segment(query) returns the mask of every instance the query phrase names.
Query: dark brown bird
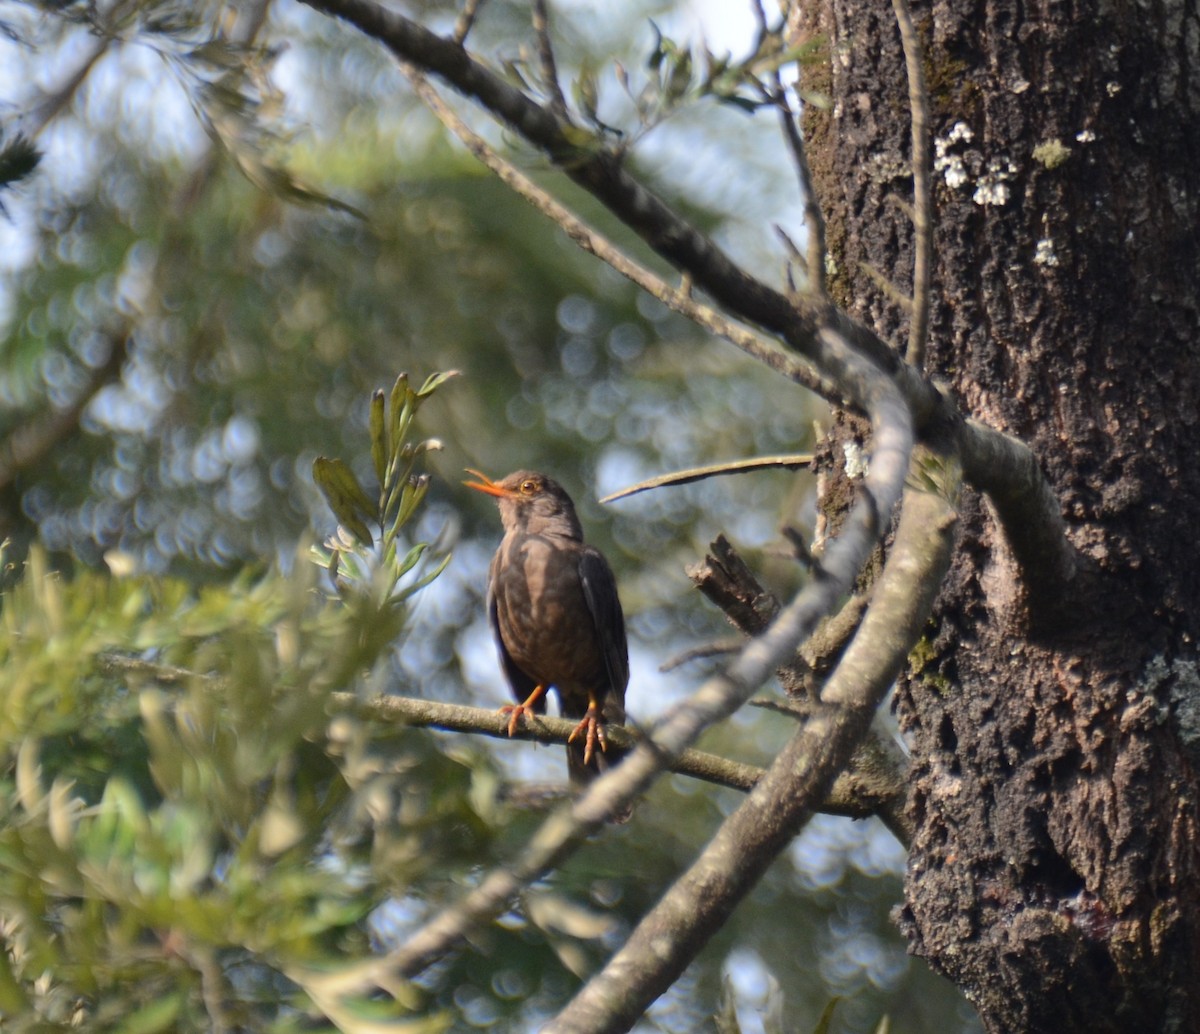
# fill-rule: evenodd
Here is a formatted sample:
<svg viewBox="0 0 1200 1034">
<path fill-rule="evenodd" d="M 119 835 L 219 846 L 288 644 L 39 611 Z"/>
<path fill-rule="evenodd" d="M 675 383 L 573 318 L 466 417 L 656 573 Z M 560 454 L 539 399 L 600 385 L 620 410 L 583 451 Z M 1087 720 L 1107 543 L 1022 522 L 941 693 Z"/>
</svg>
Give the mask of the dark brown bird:
<svg viewBox="0 0 1200 1034">
<path fill-rule="evenodd" d="M 568 772 L 573 783 L 589 782 L 607 766 L 603 755 L 607 747 L 604 724 L 624 725 L 624 697 L 629 675 L 625 624 L 613 573 L 602 553 L 583 542 L 582 529 L 570 497 L 558 483 L 543 474 L 520 470 L 497 482 L 474 470 L 468 470 L 477 480 L 463 483 L 496 498 L 505 534 L 490 566 L 488 609 L 503 668 L 517 703 L 501 709 L 511 715 L 508 731 L 511 737 L 523 715 L 545 713 L 545 692 L 552 687 L 557 690 L 563 716 L 581 719 L 568 744 Z"/>
</svg>

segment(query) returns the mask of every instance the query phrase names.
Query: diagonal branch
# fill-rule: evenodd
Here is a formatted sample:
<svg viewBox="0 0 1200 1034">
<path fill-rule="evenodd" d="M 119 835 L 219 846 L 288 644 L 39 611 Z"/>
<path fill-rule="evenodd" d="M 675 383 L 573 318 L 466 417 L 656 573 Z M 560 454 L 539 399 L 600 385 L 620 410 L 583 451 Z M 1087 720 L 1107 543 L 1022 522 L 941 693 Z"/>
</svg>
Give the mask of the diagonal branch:
<svg viewBox="0 0 1200 1034">
<path fill-rule="evenodd" d="M 803 201 L 807 234 L 807 254 L 805 262 L 810 290 L 822 298 L 827 296 L 826 265 L 826 230 L 823 212 L 817 199 L 804 141 L 793 109 L 787 95 L 780 72 L 776 69 L 774 73 L 775 103 L 778 108 L 781 125 L 796 169 Z"/>
<path fill-rule="evenodd" d="M 402 65 L 403 69 L 419 97 L 440 121 L 465 144 L 469 151 L 516 193 L 563 229 L 577 246 L 598 258 L 671 309 L 733 344 L 747 354 L 799 384 L 827 398 L 836 398 L 840 394 L 836 385 L 809 364 L 766 341 L 693 298 L 689 292 L 675 287 L 646 267 L 635 261 L 606 237 L 583 221 L 498 153 L 447 105 L 421 74 L 409 65 Z"/>
<path fill-rule="evenodd" d="M 364 720 L 388 724 L 430 728 L 516 740 L 565 745 L 575 730 L 577 722 L 548 715 L 540 715 L 532 724 L 525 723 L 510 736 L 508 732 L 509 717 L 501 711 L 390 694 L 364 700 L 351 692 L 334 692 L 329 701 L 332 711 L 350 713 Z M 898 815 L 904 792 L 885 771 L 872 771 L 838 777 L 821 809 L 829 814 L 857 819 L 879 814 L 898 839 L 907 846 L 912 836 L 912 827 Z M 691 748 L 682 752 L 670 767 L 672 772 L 740 791 L 749 791 L 763 775 L 762 768 Z M 165 686 L 186 684 L 198 679 L 211 678 L 193 671 L 116 653 L 103 653 L 98 659 L 98 670 L 110 675 L 148 679 Z M 623 755 L 636 746 L 640 738 L 628 728 L 613 726 L 607 733 L 611 748 Z"/>
<path fill-rule="evenodd" d="M 840 661 L 848 644 L 856 633 L 867 605 L 865 595 L 852 596 L 837 614 L 823 621 L 792 658 L 775 672 L 787 696 L 785 700 L 770 698 L 751 700 L 751 704 L 786 713 L 802 721 L 812 715 L 823 682 Z M 780 603 L 772 592 L 765 588 L 722 535 L 710 546 L 704 562 L 689 568 L 687 573 L 699 590 L 724 612 L 730 623 L 746 636 L 759 635 L 779 611 Z M 875 813 L 902 843 L 911 842 L 911 822 L 904 812 L 906 792 L 905 761 L 900 751 L 875 733 L 867 736 L 837 780 L 865 800 L 877 802 Z"/>
<path fill-rule="evenodd" d="M 602 1034 L 627 1030 L 674 981 L 811 816 L 813 807 L 851 756 L 923 628 L 951 558 L 959 479 L 955 458 L 914 453 L 915 464 L 931 463 L 943 475 L 940 492 L 907 489 L 896 539 L 860 629 L 823 692 L 820 710 L 780 753 L 762 781 L 721 828 L 690 869 L 643 919 L 624 946 L 544 1030 L 560 1034 Z"/>
<path fill-rule="evenodd" d="M 399 60 L 432 72 L 460 92 L 481 104 L 496 118 L 547 155 L 563 173 L 603 203 L 658 254 L 731 313 L 782 338 L 792 348 L 818 365 L 840 389 L 841 396 L 860 409 L 871 409 L 858 393 L 858 377 L 845 365 L 846 349 L 829 347 L 821 328 L 836 323 L 841 339 L 892 376 L 900 363 L 891 348 L 861 324 L 849 335 L 844 324 L 850 321 L 822 299 L 800 304 L 742 269 L 716 244 L 629 173 L 618 154 L 606 148 L 601 139 L 569 125 L 471 56 L 463 47 L 370 0 L 304 0 L 316 10 L 346 20 L 388 47 Z M 922 397 L 918 409 L 938 405 L 938 396 L 931 386 L 917 378 L 908 384 Z"/>
<path fill-rule="evenodd" d="M 549 18 L 546 0 L 532 0 L 532 22 L 537 44 L 543 84 L 550 98 L 550 109 L 556 116 L 564 121 L 569 121 L 569 111 L 560 85 L 549 27 Z"/>
</svg>

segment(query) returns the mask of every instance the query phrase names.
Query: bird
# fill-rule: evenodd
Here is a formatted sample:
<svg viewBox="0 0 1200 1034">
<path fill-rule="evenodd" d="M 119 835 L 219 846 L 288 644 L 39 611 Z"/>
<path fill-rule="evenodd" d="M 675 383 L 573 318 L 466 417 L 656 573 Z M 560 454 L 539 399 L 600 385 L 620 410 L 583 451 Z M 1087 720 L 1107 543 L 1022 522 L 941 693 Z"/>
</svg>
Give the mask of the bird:
<svg viewBox="0 0 1200 1034">
<path fill-rule="evenodd" d="M 519 470 L 497 481 L 468 468 L 474 479 L 463 484 L 497 499 L 504 534 L 489 569 L 488 612 L 502 667 L 517 703 L 500 709 L 509 716 L 508 735 L 513 735 L 524 717 L 546 712 L 546 693 L 551 687 L 557 692 L 563 717 L 580 719 L 567 742 L 568 772 L 572 785 L 584 786 L 608 767 L 606 725 L 625 725 L 624 698 L 629 679 L 628 651 L 624 617 L 613 572 L 602 552 L 584 542 L 582 527 L 569 494 L 550 476 L 527 470 Z"/>
</svg>

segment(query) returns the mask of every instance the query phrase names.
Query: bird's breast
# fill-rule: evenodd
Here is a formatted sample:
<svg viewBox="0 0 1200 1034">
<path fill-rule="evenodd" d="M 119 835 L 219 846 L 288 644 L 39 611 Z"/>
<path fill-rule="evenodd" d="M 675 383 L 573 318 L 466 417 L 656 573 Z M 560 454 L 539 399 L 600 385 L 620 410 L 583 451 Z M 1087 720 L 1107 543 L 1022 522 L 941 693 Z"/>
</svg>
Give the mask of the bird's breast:
<svg viewBox="0 0 1200 1034">
<path fill-rule="evenodd" d="M 567 540 L 560 542 L 534 534 L 502 541 L 492 573 L 499 633 L 512 660 L 536 682 L 555 686 L 563 693 L 589 688 L 597 689 L 607 681 L 602 649 L 596 625 L 583 593 L 579 571 L 580 543 Z"/>
</svg>

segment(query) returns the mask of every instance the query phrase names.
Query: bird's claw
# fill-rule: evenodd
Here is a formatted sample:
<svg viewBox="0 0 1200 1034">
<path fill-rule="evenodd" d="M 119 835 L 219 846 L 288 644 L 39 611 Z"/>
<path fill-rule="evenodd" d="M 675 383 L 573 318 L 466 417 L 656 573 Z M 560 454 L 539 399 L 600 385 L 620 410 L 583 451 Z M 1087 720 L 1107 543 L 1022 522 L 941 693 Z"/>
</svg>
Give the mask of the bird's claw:
<svg viewBox="0 0 1200 1034">
<path fill-rule="evenodd" d="M 522 703 L 506 705 L 499 708 L 499 713 L 511 715 L 506 732 L 510 738 L 514 735 L 520 722 L 522 715 L 536 716 L 536 711 L 534 705 L 544 696 L 546 689 L 545 684 L 538 684 Z"/>
<path fill-rule="evenodd" d="M 601 718 L 589 709 L 589 713 L 579 722 L 568 738 L 568 743 L 574 742 L 581 735 L 585 737 L 584 746 L 584 765 L 590 764 L 595 752 L 595 746 L 599 744 L 601 751 L 606 753 L 608 742 L 604 724 Z"/>
<path fill-rule="evenodd" d="M 533 716 L 535 713 L 534 708 L 525 704 L 513 704 L 503 706 L 499 709 L 499 713 L 511 715 L 510 716 L 507 728 L 507 733 L 509 737 L 513 736 L 517 730 L 523 715 L 528 715 Z"/>
</svg>

